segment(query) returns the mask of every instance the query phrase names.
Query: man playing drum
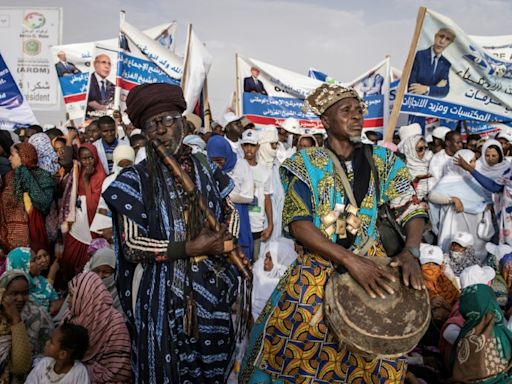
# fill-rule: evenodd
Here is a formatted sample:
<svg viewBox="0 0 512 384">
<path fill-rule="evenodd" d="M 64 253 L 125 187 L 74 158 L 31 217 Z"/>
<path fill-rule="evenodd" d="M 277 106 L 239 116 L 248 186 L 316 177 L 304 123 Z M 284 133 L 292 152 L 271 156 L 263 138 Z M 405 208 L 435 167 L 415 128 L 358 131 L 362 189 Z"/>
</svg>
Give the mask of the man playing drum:
<svg viewBox="0 0 512 384">
<path fill-rule="evenodd" d="M 360 143 L 366 105 L 354 90 L 337 85 L 323 84 L 307 97 L 305 105 L 320 117 L 328 135 L 324 148 L 314 147 L 302 150 L 282 164 L 281 173 L 286 196 L 283 212 L 283 226 L 287 227 L 290 235 L 303 245 L 304 250 L 282 278 L 252 329 L 250 340 L 239 378 L 240 383 L 300 382 L 305 383 L 402 383 L 405 379 L 407 365 L 405 359 L 384 359 L 349 351 L 346 345 L 339 342 L 325 323 L 323 308 L 325 286 L 335 268 L 343 268 L 373 298 L 394 294 L 388 283 L 395 280 L 391 274 L 367 258 L 358 256 L 356 252 L 371 256 L 386 256 L 376 225 L 378 206 L 387 201 L 394 218 L 405 233 L 405 248 L 392 259 L 391 266 L 402 268 L 403 284 L 418 290 L 424 289 L 418 257 L 426 213 L 413 199 L 415 194 L 406 165 L 388 149 L 378 146 L 367 148 Z M 356 204 L 352 203 L 328 151 L 334 153 L 348 177 Z M 371 165 L 377 169 L 380 201 L 378 202 Z M 403 308 L 404 316 L 408 308 Z"/>
</svg>

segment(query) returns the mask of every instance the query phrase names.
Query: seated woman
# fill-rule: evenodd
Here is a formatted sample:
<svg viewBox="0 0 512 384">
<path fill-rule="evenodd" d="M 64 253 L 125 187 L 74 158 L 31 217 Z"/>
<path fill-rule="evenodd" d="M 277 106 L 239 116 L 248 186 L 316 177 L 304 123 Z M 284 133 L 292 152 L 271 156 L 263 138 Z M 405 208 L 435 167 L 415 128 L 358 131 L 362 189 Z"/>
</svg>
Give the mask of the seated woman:
<svg viewBox="0 0 512 384">
<path fill-rule="evenodd" d="M 95 273 L 101 278 L 112 297 L 114 308 L 124 315 L 116 286 L 115 276 L 116 268 L 116 258 L 114 250 L 109 247 L 99 249 L 95 252 L 85 269 Z"/>
<path fill-rule="evenodd" d="M 28 282 L 24 273 L 20 271 L 7 271 L 0 278 L 0 383 L 23 383 L 25 376 L 29 373 L 32 363 L 32 354 L 30 341 L 28 337 L 26 326 L 22 320 L 21 314 L 28 298 Z"/>
<path fill-rule="evenodd" d="M 442 251 L 439 247 L 431 245 L 423 245 L 420 248 L 420 260 L 424 281 L 428 291 L 431 304 L 432 317 L 435 324 L 440 328 L 448 318 L 453 306 L 457 301 L 459 297 L 459 291 L 452 281 L 448 277 L 444 272 L 443 255 Z"/>
<path fill-rule="evenodd" d="M 36 260 L 36 255 L 28 248 L 24 248 L 20 247 L 13 250 L 7 255 L 7 270 L 20 270 L 26 274 L 29 281 L 29 294 L 34 303 L 44 308 L 51 313 L 56 313 L 59 309 L 61 304 L 58 300 L 58 295 L 54 288 L 49 284 L 47 279 L 40 275 L 41 274 L 40 265 Z"/>
<path fill-rule="evenodd" d="M 281 237 L 279 241 L 270 241 L 261 250 L 260 256 L 253 266 L 253 277 L 252 314 L 255 321 L 267 302 L 280 279 L 284 274 L 291 263 L 297 258 L 297 254 L 294 249 L 294 245 L 292 241 Z"/>
<path fill-rule="evenodd" d="M 88 370 L 91 383 L 131 383 L 130 346 L 130 337 L 122 314 L 113 307 L 112 297 L 99 276 L 94 272 L 80 273 L 69 282 L 69 309 L 65 316 L 63 321 L 68 321 L 74 324 L 83 326 L 89 332 L 89 347 L 82 361 Z"/>
<path fill-rule="evenodd" d="M 485 245 L 486 241 L 479 238 L 477 232 L 478 226 L 491 199 L 490 194 L 474 180 L 470 174 L 453 163 L 448 163 L 445 167 L 444 175 L 429 194 L 430 210 L 432 221 L 432 227 L 437 231 L 438 239 L 438 245 L 442 248 L 443 252 L 447 252 L 453 235 L 459 231 L 469 232 L 473 237 L 475 254 L 482 259 L 486 256 Z M 462 158 L 473 165 L 476 160 L 474 152 L 467 150 L 460 150 L 455 154 L 455 158 Z"/>
<path fill-rule="evenodd" d="M 466 269 L 461 275 L 461 284 L 463 288 L 460 299 L 459 310 L 464 320 L 464 324 L 453 344 L 454 346 L 450 358 L 450 366 L 452 374 L 452 378 L 455 382 L 502 383 L 509 383 L 512 379 L 507 372 L 512 360 L 512 334 L 505 326 L 503 313 L 498 305 L 494 292 L 489 284 L 494 277 L 494 270 L 489 267 L 472 266 Z M 453 340 L 456 334 L 455 329 L 450 336 L 450 328 L 455 325 L 449 325 L 444 331 L 443 338 Z"/>
</svg>

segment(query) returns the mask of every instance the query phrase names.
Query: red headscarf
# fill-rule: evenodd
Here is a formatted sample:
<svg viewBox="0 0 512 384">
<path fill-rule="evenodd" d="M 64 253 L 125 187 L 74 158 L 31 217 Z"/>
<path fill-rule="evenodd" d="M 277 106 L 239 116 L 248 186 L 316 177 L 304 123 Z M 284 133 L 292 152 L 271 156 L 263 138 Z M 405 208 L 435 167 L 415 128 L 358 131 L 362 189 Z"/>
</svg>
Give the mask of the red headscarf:
<svg viewBox="0 0 512 384">
<path fill-rule="evenodd" d="M 106 177 L 106 175 L 94 145 L 90 144 L 82 144 L 79 149 L 79 153 L 82 148 L 88 149 L 92 154 L 94 158 L 94 165 L 95 169 L 93 174 L 90 176 L 88 185 L 86 185 L 83 175 L 85 169 L 81 168 L 78 185 L 78 195 L 80 196 L 85 195 L 87 202 L 88 223 L 91 224 L 95 216 L 97 207 L 99 203 L 103 181 Z"/>
<path fill-rule="evenodd" d="M 15 149 L 17 150 L 22 164 L 29 169 L 37 168 L 38 164 L 38 159 L 37 152 L 34 146 L 26 141 L 22 143 L 15 144 Z"/>
</svg>

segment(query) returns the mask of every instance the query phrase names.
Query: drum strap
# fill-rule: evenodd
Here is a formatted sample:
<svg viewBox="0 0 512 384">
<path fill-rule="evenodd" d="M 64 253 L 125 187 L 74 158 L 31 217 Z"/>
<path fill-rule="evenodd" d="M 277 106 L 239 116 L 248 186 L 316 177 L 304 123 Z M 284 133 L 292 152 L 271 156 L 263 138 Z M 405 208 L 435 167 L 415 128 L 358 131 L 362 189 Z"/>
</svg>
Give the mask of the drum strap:
<svg viewBox="0 0 512 384">
<path fill-rule="evenodd" d="M 344 189 L 348 197 L 350 204 L 357 208 L 359 208 L 349 181 L 347 176 L 337 156 L 331 151 L 327 148 L 327 152 L 334 165 L 336 171 L 339 175 L 341 179 Z M 367 236 L 363 233 L 361 235 L 363 240 L 362 245 L 356 248 L 353 253 L 361 256 L 366 254 L 373 244 L 374 242 L 372 238 Z"/>
</svg>

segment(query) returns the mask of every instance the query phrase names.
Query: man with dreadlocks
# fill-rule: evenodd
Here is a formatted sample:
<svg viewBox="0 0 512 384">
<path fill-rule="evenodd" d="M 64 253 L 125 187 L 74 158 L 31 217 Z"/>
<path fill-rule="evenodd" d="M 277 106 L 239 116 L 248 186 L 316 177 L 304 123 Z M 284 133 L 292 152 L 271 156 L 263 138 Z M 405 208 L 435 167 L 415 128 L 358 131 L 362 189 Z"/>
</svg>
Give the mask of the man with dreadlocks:
<svg viewBox="0 0 512 384">
<path fill-rule="evenodd" d="M 227 197 L 233 187 L 233 182 L 202 154 L 193 154 L 189 146 L 182 145 L 185 123 L 182 114 L 186 107 L 182 89 L 173 85 L 157 83 L 140 85 L 131 90 L 127 99 L 127 113 L 134 126 L 140 128 L 148 139 L 146 160 L 123 171 L 102 195 L 113 212 L 118 269 L 117 279 L 122 305 L 131 326 L 134 381 L 138 383 L 224 383 L 232 367 L 235 343 L 231 309 L 237 295 L 238 281 L 235 271 L 222 254 L 228 231 L 225 224 L 220 232 L 215 233 L 206 228 L 202 217 L 179 182 L 174 179 L 150 142 L 158 137 L 193 181 L 199 193 L 203 195 L 218 221 L 229 224 L 237 222 Z"/>
</svg>

